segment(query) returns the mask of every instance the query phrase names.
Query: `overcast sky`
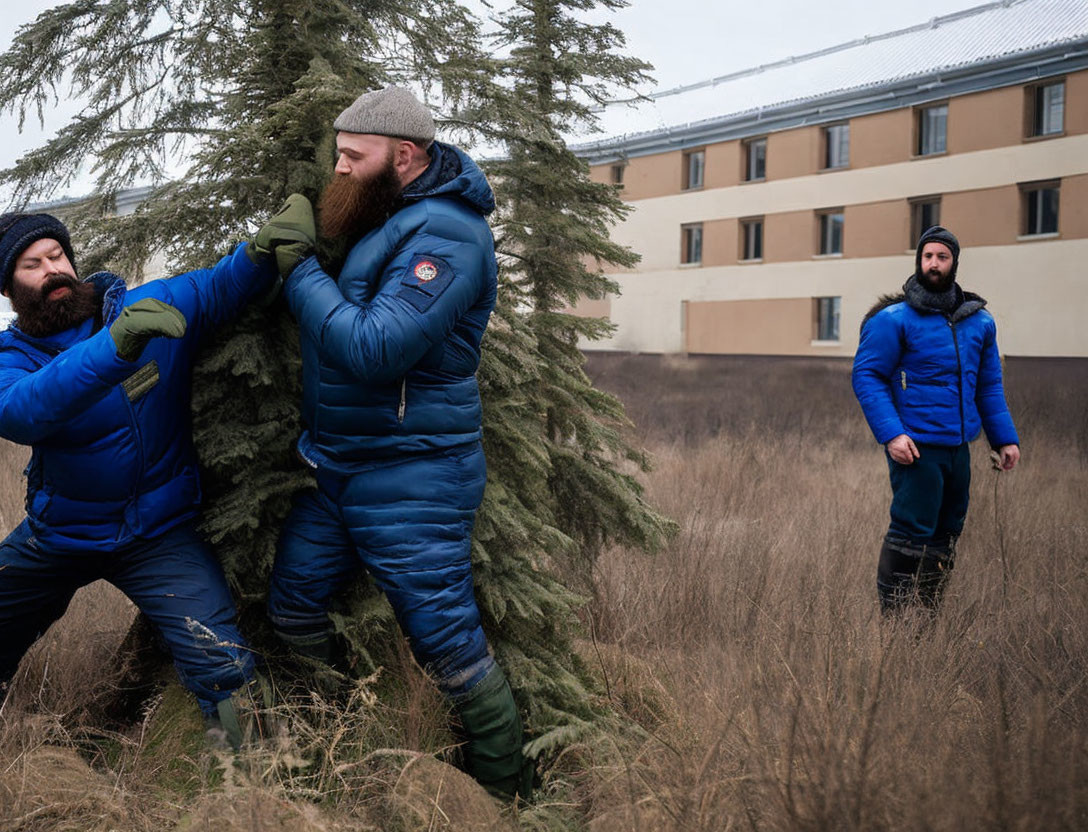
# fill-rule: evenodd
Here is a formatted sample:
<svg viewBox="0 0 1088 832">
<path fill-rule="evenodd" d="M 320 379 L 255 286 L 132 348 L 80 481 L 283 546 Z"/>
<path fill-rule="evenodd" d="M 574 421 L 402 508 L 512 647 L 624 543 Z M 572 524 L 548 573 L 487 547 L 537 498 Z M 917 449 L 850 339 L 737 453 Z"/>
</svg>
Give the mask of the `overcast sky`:
<svg viewBox="0 0 1088 832">
<path fill-rule="evenodd" d="M 905 2 L 879 0 L 763 0 L 634 0 L 628 8 L 615 14 L 613 22 L 628 35 L 628 52 L 653 63 L 657 88 L 668 88 L 856 39 L 924 22 L 934 17 L 981 5 L 980 0 L 912 0 Z M 20 135 L 15 119 L 5 116 L 0 124 L 0 167 L 8 167 L 26 150 L 40 143 L 44 137 L 36 122 L 28 123 Z M 0 13 L 0 50 L 6 50 L 17 27 L 34 20 L 41 11 L 59 3 L 54 0 L 21 0 L 4 3 Z M 47 122 L 45 136 L 65 122 L 55 119 Z M 64 107 L 59 113 L 67 117 L 74 110 Z M 493 6 L 501 6 L 504 0 L 490 0 Z"/>
</svg>

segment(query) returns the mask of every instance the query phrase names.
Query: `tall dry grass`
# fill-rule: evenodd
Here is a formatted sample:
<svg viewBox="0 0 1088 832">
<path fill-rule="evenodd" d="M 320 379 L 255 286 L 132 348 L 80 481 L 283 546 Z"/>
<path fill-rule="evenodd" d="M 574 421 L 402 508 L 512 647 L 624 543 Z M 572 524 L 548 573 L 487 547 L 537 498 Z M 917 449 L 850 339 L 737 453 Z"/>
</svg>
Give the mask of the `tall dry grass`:
<svg viewBox="0 0 1088 832">
<path fill-rule="evenodd" d="M 945 605 L 936 621 L 882 622 L 875 599 L 875 567 L 890 495 L 883 455 L 867 434 L 849 390 L 848 364 L 797 361 L 625 358 L 600 356 L 589 365 L 598 380 L 625 398 L 659 464 L 649 483 L 651 501 L 682 523 L 682 532 L 666 552 L 655 558 L 614 550 L 600 564 L 594 618 L 599 660 L 613 699 L 645 727 L 645 740 L 619 749 L 623 763 L 603 763 L 598 784 L 587 797 L 593 829 L 683 830 L 760 829 L 846 830 L 1088 829 L 1088 504 L 1086 363 L 1008 362 L 1009 399 L 1021 426 L 1024 460 L 1018 471 L 1001 475 L 990 469 L 983 445 L 975 445 L 971 509 Z"/>
<path fill-rule="evenodd" d="M 194 706 L 177 708 L 175 688 L 124 731 L 103 729 L 100 708 L 118 679 L 102 671 L 133 615 L 124 599 L 101 584 L 80 592 L 68 614 L 23 663 L 17 687 L 0 714 L 0 828 L 32 832 L 66 829 L 492 829 L 517 821 L 523 829 L 658 830 L 1052 830 L 1088 828 L 1088 362 L 1008 361 L 1008 395 L 1024 441 L 1022 466 L 1011 474 L 995 474 L 976 444 L 971 509 L 945 605 L 936 621 L 882 622 L 875 599 L 875 565 L 890 496 L 886 469 L 849 390 L 849 364 L 831 361 L 592 356 L 588 370 L 598 383 L 620 394 L 658 465 L 646 482 L 652 502 L 679 522 L 682 531 L 663 554 L 609 551 L 600 562 L 583 651 L 621 718 L 617 730 L 568 753 L 547 777 L 540 807 L 513 818 L 490 812 L 471 787 L 425 756 L 448 743 L 443 706 L 404 653 L 402 666 L 339 695 L 288 693 L 276 712 L 291 738 L 226 765 L 201 749 Z"/>
</svg>

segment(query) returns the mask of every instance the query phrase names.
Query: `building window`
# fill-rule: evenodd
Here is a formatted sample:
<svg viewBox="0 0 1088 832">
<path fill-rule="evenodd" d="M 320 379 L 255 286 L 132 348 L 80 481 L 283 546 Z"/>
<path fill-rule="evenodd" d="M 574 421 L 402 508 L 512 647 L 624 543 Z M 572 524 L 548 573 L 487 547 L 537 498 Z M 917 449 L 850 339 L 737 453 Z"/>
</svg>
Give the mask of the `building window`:
<svg viewBox="0 0 1088 832">
<path fill-rule="evenodd" d="M 1023 195 L 1024 235 L 1054 234 L 1058 233 L 1059 211 L 1059 181 L 1024 184 L 1020 187 Z"/>
<path fill-rule="evenodd" d="M 751 139 L 744 143 L 745 153 L 745 164 L 744 177 L 745 181 L 756 181 L 765 179 L 766 173 L 766 154 L 767 142 L 766 138 Z"/>
<path fill-rule="evenodd" d="M 827 126 L 824 130 L 824 168 L 830 168 L 846 167 L 849 163 L 849 123 Z"/>
<path fill-rule="evenodd" d="M 819 224 L 819 254 L 824 255 L 841 255 L 843 251 L 844 214 L 841 208 L 818 212 Z"/>
<path fill-rule="evenodd" d="M 1062 133 L 1064 128 L 1064 119 L 1065 83 L 1061 82 L 1038 85 L 1027 88 L 1029 113 L 1028 120 L 1030 131 L 1028 135 L 1033 137 L 1054 135 Z"/>
<path fill-rule="evenodd" d="M 841 296 L 814 298 L 815 340 L 822 341 L 840 341 L 840 318 Z"/>
<path fill-rule="evenodd" d="M 742 260 L 761 260 L 763 253 L 763 217 L 740 220 Z"/>
<path fill-rule="evenodd" d="M 624 182 L 625 164 L 621 163 L 617 163 L 612 165 L 610 169 L 610 182 L 614 185 L 622 186 Z"/>
<path fill-rule="evenodd" d="M 947 127 L 948 105 L 942 104 L 919 109 L 917 129 L 918 136 L 917 153 L 922 156 L 945 152 L 947 148 Z"/>
<path fill-rule="evenodd" d="M 928 229 L 940 224 L 940 196 L 918 198 L 911 201 L 911 227 L 910 248 L 916 248 L 921 235 Z"/>
<path fill-rule="evenodd" d="M 696 264 L 701 263 L 702 243 L 703 228 L 702 223 L 682 226 L 681 259 L 681 264 Z"/>
<path fill-rule="evenodd" d="M 699 150 L 683 154 L 683 190 L 703 188 L 705 163 L 705 151 Z"/>
</svg>

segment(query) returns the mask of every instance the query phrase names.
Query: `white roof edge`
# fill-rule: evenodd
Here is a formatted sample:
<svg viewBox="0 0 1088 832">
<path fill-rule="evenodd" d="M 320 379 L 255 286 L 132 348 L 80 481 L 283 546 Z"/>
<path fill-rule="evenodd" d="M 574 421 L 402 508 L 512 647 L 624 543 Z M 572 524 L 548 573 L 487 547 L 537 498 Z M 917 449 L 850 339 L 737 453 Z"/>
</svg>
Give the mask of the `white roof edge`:
<svg viewBox="0 0 1088 832">
<path fill-rule="evenodd" d="M 941 25 L 970 17 L 998 8 L 1006 8 L 1028 1 L 1024 0 L 995 0 L 995 1 L 933 18 L 925 22 L 875 35 L 868 35 L 820 49 L 718 76 L 652 93 L 642 96 L 612 100 L 602 107 L 594 108 L 595 113 L 612 104 L 627 104 L 645 100 L 657 100 L 697 89 L 716 86 L 725 82 L 755 75 L 780 67 L 792 65 L 871 43 L 929 29 L 937 28 Z"/>
</svg>

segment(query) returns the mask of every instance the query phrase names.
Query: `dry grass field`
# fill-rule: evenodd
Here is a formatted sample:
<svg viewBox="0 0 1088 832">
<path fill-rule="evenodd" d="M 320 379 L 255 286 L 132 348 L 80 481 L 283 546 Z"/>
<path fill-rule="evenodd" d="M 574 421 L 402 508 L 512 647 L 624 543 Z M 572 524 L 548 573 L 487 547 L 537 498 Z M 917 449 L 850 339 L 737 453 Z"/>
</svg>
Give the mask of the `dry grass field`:
<svg viewBox="0 0 1088 832">
<path fill-rule="evenodd" d="M 883 454 L 868 434 L 849 388 L 849 363 L 756 359 L 593 355 L 588 370 L 599 385 L 620 395 L 657 465 L 646 481 L 651 501 L 679 522 L 681 534 L 657 557 L 616 549 L 601 560 L 582 649 L 623 722 L 613 736 L 572 750 L 546 782 L 537 808 L 504 817 L 450 771 L 406 749 L 432 750 L 443 742 L 438 701 L 406 671 L 408 706 L 395 706 L 362 682 L 347 707 L 332 707 L 315 695 L 309 706 L 326 714 L 322 735 L 297 738 L 289 749 L 252 755 L 240 765 L 224 765 L 191 740 L 198 732 L 167 723 L 163 701 L 151 703 L 141 724 L 121 733 L 104 730 L 98 704 L 116 681 L 106 670 L 133 613 L 123 598 L 102 584 L 86 589 L 28 657 L 0 716 L 0 830 L 296 830 L 566 828 L 604 830 L 1084 830 L 1088 816 L 1088 362 L 1010 360 L 1006 369 L 1009 398 L 1023 440 L 1023 464 L 1011 475 L 990 470 L 983 443 L 975 444 L 971 510 L 944 608 L 936 621 L 882 622 L 875 599 L 875 565 L 890 494 Z M 0 516 L 8 527 L 21 515 L 21 450 L 7 447 L 0 465 Z M 314 744 L 324 744 L 321 771 L 306 768 Z"/>
</svg>

